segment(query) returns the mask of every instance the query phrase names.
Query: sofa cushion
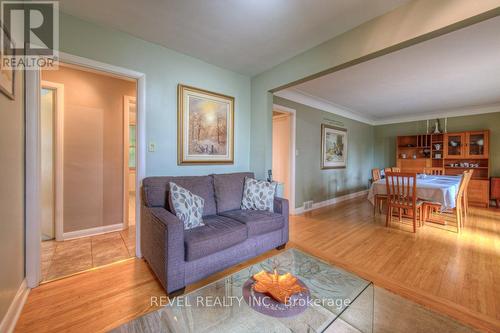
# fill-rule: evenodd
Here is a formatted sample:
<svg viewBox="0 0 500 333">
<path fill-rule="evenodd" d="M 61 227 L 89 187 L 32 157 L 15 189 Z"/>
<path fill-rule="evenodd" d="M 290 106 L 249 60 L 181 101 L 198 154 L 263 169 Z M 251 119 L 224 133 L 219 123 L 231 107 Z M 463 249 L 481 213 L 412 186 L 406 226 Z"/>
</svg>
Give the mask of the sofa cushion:
<svg viewBox="0 0 500 333">
<path fill-rule="evenodd" d="M 228 217 L 235 220 L 243 223 L 247 226 L 248 230 L 248 237 L 264 234 L 284 227 L 284 218 L 282 215 L 274 213 L 268 211 L 258 210 L 234 210 L 226 212 L 220 214 L 223 216 Z"/>
<path fill-rule="evenodd" d="M 248 172 L 244 172 L 240 173 L 218 174 L 213 174 L 215 196 L 217 204 L 217 211 L 218 213 L 236 209 L 240 209 L 243 193 L 245 177 L 253 178 L 255 174 Z"/>
<path fill-rule="evenodd" d="M 204 205 L 203 216 L 216 215 L 216 207 L 213 183 L 213 176 L 181 176 L 179 177 L 148 177 L 143 180 L 143 193 L 146 206 L 151 207 L 164 207 L 175 215 L 175 211 L 170 206 L 168 198 L 169 187 L 169 183 L 173 182 L 178 185 L 203 198 L 204 200 Z"/>
<path fill-rule="evenodd" d="M 276 182 L 270 182 L 263 180 L 258 180 L 251 178 L 245 177 L 244 189 L 243 198 L 241 204 L 241 209 L 252 210 L 265 210 L 273 212 L 274 200 L 277 184 Z"/>
<path fill-rule="evenodd" d="M 173 209 L 178 219 L 182 221 L 185 229 L 190 229 L 204 225 L 202 220 L 204 203 L 204 199 L 196 195 L 184 188 L 170 181 L 169 201 L 170 205 Z"/>
<path fill-rule="evenodd" d="M 242 223 L 226 217 L 215 215 L 206 217 L 203 220 L 204 226 L 197 227 L 189 230 L 185 230 L 184 234 L 185 252 L 185 260 L 190 261 L 195 260 L 220 251 L 247 240 L 247 227 Z"/>
</svg>

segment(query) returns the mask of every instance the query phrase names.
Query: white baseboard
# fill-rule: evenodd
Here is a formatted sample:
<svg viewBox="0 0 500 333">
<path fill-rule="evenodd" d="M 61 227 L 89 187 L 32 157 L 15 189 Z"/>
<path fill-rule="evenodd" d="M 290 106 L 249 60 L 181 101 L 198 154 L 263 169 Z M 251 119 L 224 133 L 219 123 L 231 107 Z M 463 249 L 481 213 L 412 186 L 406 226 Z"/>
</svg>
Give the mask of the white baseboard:
<svg viewBox="0 0 500 333">
<path fill-rule="evenodd" d="M 305 210 L 303 206 L 294 209 L 294 211 L 293 215 L 296 215 L 301 214 L 307 211 L 309 211 L 323 207 L 331 205 L 338 203 L 355 198 L 367 195 L 368 194 L 368 190 L 364 190 L 362 191 L 356 192 L 326 200 L 321 202 L 313 203 L 312 208 L 313 209 Z"/>
<path fill-rule="evenodd" d="M 74 239 L 84 237 L 97 235 L 111 232 L 120 231 L 124 229 L 124 225 L 123 223 L 119 223 L 117 224 L 102 226 L 86 229 L 63 233 L 63 239 L 66 240 Z"/>
<path fill-rule="evenodd" d="M 10 333 L 14 331 L 15 327 L 24 305 L 28 296 L 30 290 L 27 286 L 26 279 L 24 279 L 21 284 L 4 317 L 0 323 L 0 332 L 5 333 Z"/>
</svg>

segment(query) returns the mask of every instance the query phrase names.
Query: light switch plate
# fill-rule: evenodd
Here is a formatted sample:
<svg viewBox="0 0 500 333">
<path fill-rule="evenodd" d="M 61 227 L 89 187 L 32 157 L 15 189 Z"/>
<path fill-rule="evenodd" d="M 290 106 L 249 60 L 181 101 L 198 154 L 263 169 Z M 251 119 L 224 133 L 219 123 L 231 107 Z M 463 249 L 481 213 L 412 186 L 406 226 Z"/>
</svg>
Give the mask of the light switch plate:
<svg viewBox="0 0 500 333">
<path fill-rule="evenodd" d="M 148 151 L 151 152 L 155 152 L 156 150 L 156 144 L 154 142 L 150 142 L 148 146 Z"/>
</svg>

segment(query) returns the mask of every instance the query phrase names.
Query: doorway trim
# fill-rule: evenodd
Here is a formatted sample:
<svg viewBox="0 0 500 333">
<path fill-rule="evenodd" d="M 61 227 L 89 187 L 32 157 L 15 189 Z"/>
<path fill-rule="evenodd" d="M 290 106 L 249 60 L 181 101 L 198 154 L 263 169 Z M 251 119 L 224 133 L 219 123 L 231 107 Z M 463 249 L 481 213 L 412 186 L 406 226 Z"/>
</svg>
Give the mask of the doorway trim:
<svg viewBox="0 0 500 333">
<path fill-rule="evenodd" d="M 26 176 L 26 202 L 25 206 L 26 216 L 26 278 L 28 287 L 33 288 L 39 285 L 41 278 L 41 241 L 40 237 L 41 223 L 41 193 L 40 188 L 41 180 L 40 167 L 41 157 L 40 134 L 40 102 L 41 74 L 40 70 L 25 71 L 25 93 L 26 102 L 25 106 L 26 128 L 25 150 Z M 136 171 L 136 193 L 140 193 L 141 184 L 145 175 L 146 161 L 146 75 L 140 72 L 59 51 L 59 61 L 66 64 L 71 64 L 108 73 L 126 77 L 136 80 L 137 84 L 137 102 L 136 106 L 137 116 L 136 156 L 137 160 Z M 136 195 L 136 256 L 142 258 L 140 242 L 140 196 Z"/>
<path fill-rule="evenodd" d="M 64 84 L 41 80 L 41 88 L 48 88 L 56 91 L 56 96 L 54 112 L 53 116 L 54 120 L 53 125 L 55 129 L 54 132 L 54 140 L 55 144 L 54 155 L 54 199 L 55 234 L 56 241 L 60 241 L 64 240 L 63 233 L 63 203 L 64 185 L 63 181 L 64 163 L 64 151 L 63 147 L 64 137 Z"/>
<path fill-rule="evenodd" d="M 124 95 L 123 98 L 123 128 L 124 134 L 123 138 L 124 156 L 123 163 L 124 161 L 123 170 L 123 182 L 124 186 L 123 191 L 123 218 L 124 216 L 123 226 L 124 228 L 129 226 L 129 176 L 130 172 L 129 163 L 129 159 L 130 129 L 130 105 L 137 105 L 136 97 Z M 137 118 L 135 124 L 137 129 Z M 137 148 L 137 141 L 136 146 Z M 137 197 L 137 191 L 136 194 Z"/>
<path fill-rule="evenodd" d="M 294 215 L 296 214 L 295 201 L 295 181 L 296 165 L 295 167 L 296 159 L 296 110 L 294 109 L 277 104 L 273 104 L 273 110 L 286 113 L 290 115 L 291 119 L 291 129 L 290 152 L 290 176 L 290 192 L 289 209 L 291 214 Z"/>
</svg>

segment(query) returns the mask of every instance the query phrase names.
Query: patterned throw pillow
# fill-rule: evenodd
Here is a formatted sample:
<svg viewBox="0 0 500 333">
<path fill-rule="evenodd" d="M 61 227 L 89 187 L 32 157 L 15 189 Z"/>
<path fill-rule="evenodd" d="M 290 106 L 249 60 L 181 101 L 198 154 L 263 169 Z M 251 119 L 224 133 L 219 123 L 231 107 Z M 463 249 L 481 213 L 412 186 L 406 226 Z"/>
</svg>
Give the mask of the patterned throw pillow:
<svg viewBox="0 0 500 333">
<path fill-rule="evenodd" d="M 245 177 L 245 181 L 244 188 L 243 197 L 241 205 L 241 209 L 246 210 L 266 210 L 273 213 L 274 199 L 277 183 L 273 182 L 261 181 L 251 178 Z"/>
<path fill-rule="evenodd" d="M 204 204 L 204 199 L 192 193 L 188 190 L 172 182 L 169 183 L 170 189 L 169 193 L 171 205 L 177 217 L 183 222 L 185 231 L 199 226 L 204 226 L 202 219 Z"/>
</svg>

